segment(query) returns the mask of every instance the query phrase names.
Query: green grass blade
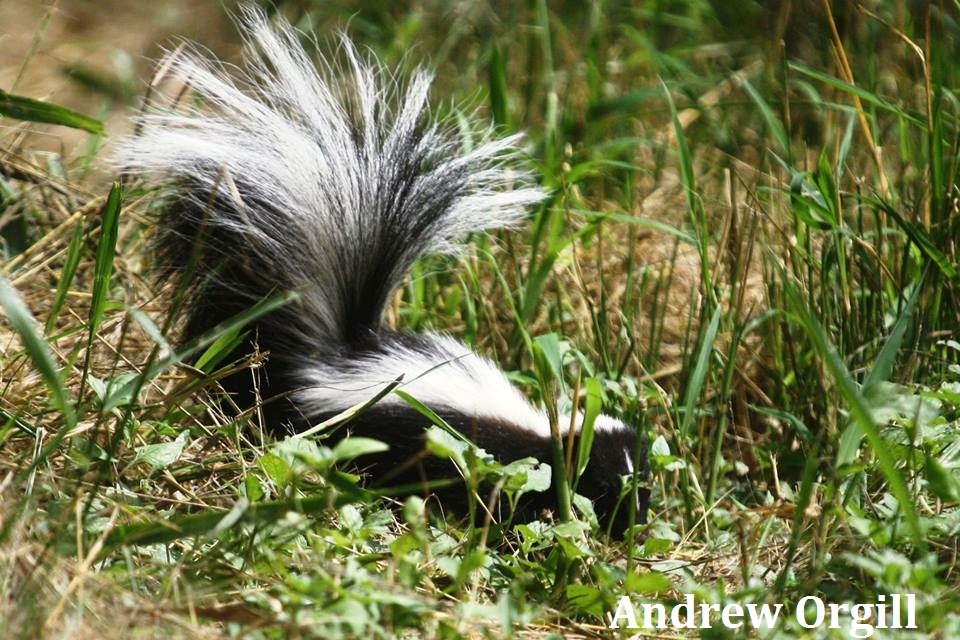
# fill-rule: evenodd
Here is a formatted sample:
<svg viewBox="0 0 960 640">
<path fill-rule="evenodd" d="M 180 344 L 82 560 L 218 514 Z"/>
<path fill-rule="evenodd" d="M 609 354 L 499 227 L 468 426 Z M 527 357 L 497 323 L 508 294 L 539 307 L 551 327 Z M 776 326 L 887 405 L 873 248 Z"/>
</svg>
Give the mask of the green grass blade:
<svg viewBox="0 0 960 640">
<path fill-rule="evenodd" d="M 53 356 L 41 332 L 38 324 L 12 285 L 4 278 L 0 276 L 0 305 L 4 310 L 11 326 L 20 337 L 29 358 L 43 379 L 50 394 L 51 404 L 60 411 L 64 422 L 37 454 L 33 456 L 30 464 L 18 470 L 16 477 L 16 483 L 22 483 L 45 461 L 77 423 L 76 413 Z M 16 524 L 31 502 L 31 493 L 21 500 L 4 519 L 0 528 L 0 544 L 5 542 Z"/>
<path fill-rule="evenodd" d="M 865 378 L 860 393 L 866 395 L 874 385 L 889 379 L 897 356 L 905 334 L 923 287 L 923 276 L 914 286 L 913 292 L 901 311 L 889 336 Z M 851 463 L 855 460 L 863 435 L 859 422 L 853 420 L 845 429 L 840 437 L 836 459 L 836 464 L 838 468 Z"/>
<path fill-rule="evenodd" d="M 750 82 L 747 78 L 741 78 L 741 85 L 748 96 L 757 106 L 769 131 L 776 141 L 781 151 L 789 156 L 790 146 L 789 138 L 783 125 L 780 121 L 769 104 Z"/>
<path fill-rule="evenodd" d="M 583 473 L 589 461 L 595 432 L 594 427 L 596 419 L 600 414 L 603 404 L 603 389 L 599 380 L 592 377 L 587 379 L 585 387 L 585 399 L 583 424 L 579 437 L 579 448 L 578 446 L 575 478 L 578 480 Z"/>
<path fill-rule="evenodd" d="M 95 271 L 94 286 L 88 323 L 91 339 L 99 328 L 105 310 L 107 294 L 110 286 L 117 240 L 122 193 L 121 185 L 118 181 L 112 187 L 102 214 L 101 231 L 95 261 Z"/>
<path fill-rule="evenodd" d="M 883 110 L 901 117 L 925 131 L 927 126 L 924 120 L 905 111 L 873 93 L 862 88 L 848 83 L 828 74 L 796 62 L 790 62 L 789 68 L 826 84 L 834 88 L 856 96 L 862 100 Z"/>
<path fill-rule="evenodd" d="M 667 223 L 637 216 L 601 211 L 594 211 L 582 209 L 572 209 L 570 213 L 581 216 L 594 223 L 607 220 L 614 221 L 651 229 L 673 236 L 685 243 L 693 246 L 697 246 L 697 239 L 692 235 Z"/>
<path fill-rule="evenodd" d="M 491 52 L 491 58 L 488 66 L 489 84 L 489 94 L 491 110 L 495 124 L 501 128 L 509 128 L 509 112 L 507 104 L 508 86 L 506 75 L 506 64 L 498 46 L 494 43 Z"/>
<path fill-rule="evenodd" d="M 83 219 L 77 223 L 67 250 L 65 260 L 58 283 L 55 296 L 45 327 L 45 333 L 49 334 L 55 326 L 57 318 L 65 302 L 69 288 L 73 281 L 80 259 L 80 251 L 83 245 L 84 229 Z"/>
<path fill-rule="evenodd" d="M 374 405 L 391 392 L 402 383 L 403 379 L 402 374 L 386 385 L 371 398 L 346 409 L 324 421 L 292 436 L 292 438 L 305 438 L 319 433 L 323 433 L 339 425 L 344 424 Z"/>
<path fill-rule="evenodd" d="M 455 438 L 471 446 L 475 446 L 469 439 L 432 410 L 414 397 L 408 393 L 400 389 L 395 389 L 392 387 L 387 387 L 386 393 L 391 390 L 405 402 L 433 424 L 442 429 Z"/>
<path fill-rule="evenodd" d="M 954 264 L 938 247 L 927 231 L 921 226 L 906 220 L 895 208 L 880 200 L 874 199 L 869 201 L 877 206 L 894 219 L 922 253 L 938 267 L 942 274 L 954 283 L 960 283 L 960 274 Z"/>
<path fill-rule="evenodd" d="M 866 376 L 863 383 L 864 392 L 877 383 L 889 380 L 894 364 L 922 290 L 925 279 L 922 275 L 919 280 L 914 284 L 912 293 L 904 305 L 889 336 Z"/>
<path fill-rule="evenodd" d="M 64 415 L 64 427 L 60 433 L 66 432 L 77 423 L 73 407 L 53 356 L 34 318 L 12 285 L 4 278 L 0 277 L 0 304 L 3 308 L 12 327 L 20 337 L 25 350 L 33 365 L 42 377 L 51 397 L 52 405 Z"/>
<path fill-rule="evenodd" d="M 680 164 L 680 176 L 690 215 L 694 216 L 697 209 L 696 196 L 696 183 L 693 168 L 692 155 L 686 140 L 685 134 L 677 113 L 676 107 L 671 93 L 665 82 L 661 79 L 661 86 L 670 110 Z"/>
<path fill-rule="evenodd" d="M 294 291 L 262 300 L 201 336 L 187 343 L 177 351 L 153 363 L 144 373 L 144 380 L 150 380 L 177 363 L 185 361 L 203 349 L 214 343 L 220 337 L 245 326 L 257 319 L 290 302 L 298 297 Z"/>
<path fill-rule="evenodd" d="M 697 354 L 694 367 L 686 384 L 682 405 L 683 415 L 680 427 L 680 433 L 685 439 L 689 434 L 690 429 L 697 412 L 696 408 L 709 371 L 709 362 L 723 313 L 721 308 L 717 307 L 714 311 L 713 315 L 701 342 Z"/>
<path fill-rule="evenodd" d="M 695 232 L 696 244 L 699 253 L 701 286 L 708 299 L 715 300 L 715 294 L 712 287 L 713 279 L 711 275 L 709 248 L 710 231 L 706 217 L 698 199 L 697 187 L 693 164 L 693 157 L 671 93 L 665 82 L 661 79 L 661 84 L 671 115 L 679 159 L 681 184 L 683 188 L 691 224 Z"/>
<path fill-rule="evenodd" d="M 156 521 L 137 522 L 116 527 L 107 538 L 104 547 L 104 553 L 122 545 L 166 544 L 182 539 L 208 535 L 217 536 L 234 527 L 244 525 L 269 525 L 283 518 L 287 512 L 294 512 L 308 515 L 322 513 L 337 505 L 356 500 L 363 490 L 354 485 L 351 492 L 341 494 L 336 501 L 331 501 L 330 495 L 311 496 L 289 500 L 266 501 L 255 503 L 239 503 L 229 511 L 208 511 Z M 225 520 L 231 515 L 235 516 L 226 527 Z M 336 485 L 344 484 L 335 481 L 336 474 L 330 474 Z"/>
<path fill-rule="evenodd" d="M 898 469 L 888 444 L 883 438 L 872 417 L 869 407 L 819 321 L 808 309 L 804 299 L 792 283 L 785 279 L 785 290 L 793 309 L 798 309 L 797 314 L 789 314 L 798 321 L 822 359 L 847 404 L 852 417 L 867 437 L 875 456 L 906 521 L 916 548 L 925 552 L 927 544 L 917 512 L 905 481 Z"/>
<path fill-rule="evenodd" d="M 0 117 L 7 117 L 27 121 L 59 125 L 84 130 L 94 134 L 100 135 L 104 133 L 104 126 L 102 122 L 91 117 L 79 113 L 62 106 L 8 93 L 0 89 Z"/>
<path fill-rule="evenodd" d="M 94 283 L 87 325 L 87 345 L 78 395 L 78 400 L 82 402 L 85 391 L 94 341 L 105 312 L 107 295 L 110 285 L 119 227 L 119 215 L 122 198 L 121 184 L 117 181 L 112 187 L 102 213 L 101 227 L 94 267 Z"/>
<path fill-rule="evenodd" d="M 228 333 L 225 333 L 215 340 L 193 364 L 196 368 L 209 374 L 227 357 L 234 352 L 237 347 L 241 345 L 244 339 L 248 334 L 240 328 L 238 328 Z"/>
</svg>

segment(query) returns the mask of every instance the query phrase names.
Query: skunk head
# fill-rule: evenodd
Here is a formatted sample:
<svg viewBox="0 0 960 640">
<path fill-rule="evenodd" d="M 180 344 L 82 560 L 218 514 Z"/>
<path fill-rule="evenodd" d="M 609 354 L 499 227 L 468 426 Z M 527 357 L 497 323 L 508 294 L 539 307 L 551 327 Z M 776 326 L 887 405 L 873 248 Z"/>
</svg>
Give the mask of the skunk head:
<svg viewBox="0 0 960 640">
<path fill-rule="evenodd" d="M 591 500 L 603 530 L 609 530 L 613 537 L 621 538 L 629 525 L 631 502 L 635 503 L 635 524 L 646 524 L 650 490 L 643 486 L 631 488 L 635 471 L 639 481 L 645 482 L 648 477 L 648 467 L 645 437 L 641 433 L 639 444 L 636 430 L 609 416 L 599 415 L 595 424 L 594 438 L 590 452 L 590 459 L 577 485 L 577 492 Z"/>
</svg>

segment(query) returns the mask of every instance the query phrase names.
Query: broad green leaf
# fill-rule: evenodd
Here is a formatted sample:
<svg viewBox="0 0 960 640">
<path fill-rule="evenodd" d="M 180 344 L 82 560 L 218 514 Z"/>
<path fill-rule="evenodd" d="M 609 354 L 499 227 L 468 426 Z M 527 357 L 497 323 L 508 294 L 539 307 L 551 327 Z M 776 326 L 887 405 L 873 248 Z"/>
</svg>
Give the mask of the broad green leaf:
<svg viewBox="0 0 960 640">
<path fill-rule="evenodd" d="M 135 461 L 145 462 L 155 470 L 163 469 L 169 466 L 178 460 L 189 441 L 189 432 L 184 429 L 175 440 L 167 442 L 147 445 L 136 448 Z"/>
<path fill-rule="evenodd" d="M 337 461 L 351 460 L 359 457 L 365 455 L 383 452 L 388 450 L 389 446 L 383 442 L 374 439 L 361 437 L 348 437 L 337 443 L 333 450 L 333 459 Z"/>
</svg>

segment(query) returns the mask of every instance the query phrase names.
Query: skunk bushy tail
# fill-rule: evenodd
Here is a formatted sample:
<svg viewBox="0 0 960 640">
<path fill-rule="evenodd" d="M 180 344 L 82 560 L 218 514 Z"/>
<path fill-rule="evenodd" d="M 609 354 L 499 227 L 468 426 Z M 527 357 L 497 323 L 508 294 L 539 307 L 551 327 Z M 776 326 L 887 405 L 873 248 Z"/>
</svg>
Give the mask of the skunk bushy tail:
<svg viewBox="0 0 960 640">
<path fill-rule="evenodd" d="M 259 319 L 237 357 L 257 346 L 269 355 L 260 389 L 273 428 L 304 429 L 368 399 L 402 375 L 404 389 L 502 462 L 531 456 L 550 461 L 549 424 L 544 412 L 531 406 L 494 365 L 447 335 L 398 333 L 383 326 L 384 306 L 415 260 L 426 253 L 456 250 L 456 240 L 470 232 L 515 224 L 542 195 L 528 174 L 514 168 L 518 137 L 493 140 L 489 134 L 467 151 L 452 128 L 427 117 L 430 75 L 418 70 L 403 88 L 390 72 L 363 56 L 344 38 L 339 51 L 344 65 L 313 64 L 289 24 L 270 25 L 258 11 L 248 9 L 241 22 L 247 45 L 246 68 L 236 80 L 197 52 L 179 51 L 168 57 L 163 67 L 199 94 L 201 107 L 185 113 L 146 114 L 137 121 L 140 134 L 125 141 L 116 153 L 117 163 L 127 173 L 144 175 L 167 190 L 169 199 L 157 223 L 160 273 L 178 278 L 189 293 L 183 339 L 190 340 L 272 294 L 295 290 L 297 300 Z M 349 431 L 386 441 L 391 451 L 367 462 L 374 477 L 389 471 L 392 483 L 451 477 L 452 469 L 438 460 L 424 457 L 407 475 L 393 473 L 422 452 L 425 419 L 398 396 L 391 393 L 348 423 Z M 597 420 L 593 454 L 578 491 L 594 500 L 597 514 L 610 519 L 620 502 L 621 475 L 633 472 L 635 430 L 603 415 Z M 238 376 L 230 382 L 243 403 L 252 403 L 251 384 Z M 535 498 L 520 517 L 535 517 L 553 493 Z M 441 500 L 456 508 L 463 489 L 439 494 Z M 642 490 L 637 520 L 645 519 L 647 495 Z M 628 508 L 621 506 L 615 523 L 621 532 Z"/>
</svg>

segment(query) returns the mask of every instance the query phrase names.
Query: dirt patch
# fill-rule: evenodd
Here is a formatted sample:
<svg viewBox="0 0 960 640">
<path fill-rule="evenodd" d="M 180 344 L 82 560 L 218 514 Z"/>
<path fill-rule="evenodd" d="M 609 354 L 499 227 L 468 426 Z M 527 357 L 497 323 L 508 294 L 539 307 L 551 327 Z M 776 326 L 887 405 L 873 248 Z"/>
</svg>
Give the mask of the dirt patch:
<svg viewBox="0 0 960 640">
<path fill-rule="evenodd" d="M 116 0 L 63 0 L 59 2 L 42 2 L 35 0 L 3 0 L 0 4 L 0 89 L 33 98 L 47 100 L 105 120 L 109 136 L 117 136 L 126 131 L 129 111 L 137 103 L 151 75 L 151 68 L 164 49 L 174 46 L 183 38 L 199 41 L 218 54 L 236 49 L 237 37 L 219 2 L 211 1 L 168 0 L 160 3 Z M 84 133 L 67 129 L 0 119 L 0 148 L 6 151 L 27 146 L 31 149 L 64 152 L 67 158 L 83 150 Z"/>
</svg>

